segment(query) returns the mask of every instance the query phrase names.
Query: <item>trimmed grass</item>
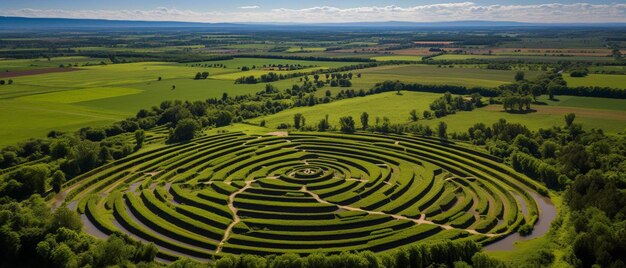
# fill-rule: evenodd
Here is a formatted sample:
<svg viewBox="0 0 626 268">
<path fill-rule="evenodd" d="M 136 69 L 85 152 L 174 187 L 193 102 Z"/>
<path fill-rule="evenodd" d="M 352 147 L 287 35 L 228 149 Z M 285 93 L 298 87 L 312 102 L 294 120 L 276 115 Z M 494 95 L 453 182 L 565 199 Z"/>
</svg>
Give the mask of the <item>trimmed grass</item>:
<svg viewBox="0 0 626 268">
<path fill-rule="evenodd" d="M 567 83 L 568 86 L 571 87 L 590 86 L 605 87 L 619 88 L 626 89 L 626 75 L 597 74 L 589 74 L 585 77 L 572 77 L 568 74 L 564 74 L 563 77 Z"/>
<path fill-rule="evenodd" d="M 8 100 L 0 100 L 0 120 L 3 124 L 0 134 L 0 146 L 4 146 L 11 145 L 29 138 L 38 138 L 43 137 L 51 130 L 72 131 L 85 126 L 97 127 L 109 124 L 124 118 L 125 114 L 117 112 L 106 111 L 78 106 L 59 103 L 54 103 L 32 102 Z"/>
<path fill-rule="evenodd" d="M 555 96 L 556 102 L 555 100 L 551 100 L 545 95 L 537 98 L 537 101 L 545 103 L 550 106 L 576 107 L 580 108 L 599 109 L 619 111 L 626 112 L 626 100 L 622 99 L 602 98 L 590 97 L 568 96 Z"/>
<path fill-rule="evenodd" d="M 20 98 L 20 100 L 31 101 L 56 102 L 57 103 L 74 103 L 98 99 L 122 96 L 141 93 L 142 90 L 130 88 L 114 87 L 100 87 L 96 88 L 90 88 L 75 90 L 69 90 L 44 94 L 32 95 Z"/>
</svg>

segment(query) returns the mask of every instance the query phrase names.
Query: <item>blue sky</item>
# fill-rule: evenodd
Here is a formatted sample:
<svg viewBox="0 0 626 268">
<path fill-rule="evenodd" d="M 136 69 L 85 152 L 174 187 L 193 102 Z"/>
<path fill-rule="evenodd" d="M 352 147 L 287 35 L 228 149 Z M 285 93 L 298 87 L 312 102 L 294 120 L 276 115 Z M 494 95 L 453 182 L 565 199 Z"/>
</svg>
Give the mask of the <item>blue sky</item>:
<svg viewBox="0 0 626 268">
<path fill-rule="evenodd" d="M 448 1 L 438 2 L 419 0 L 394 1 L 390 0 L 373 1 L 369 0 L 335 0 L 297 1 L 277 0 L 273 1 L 247 0 L 208 1 L 204 0 L 98 0 L 0 0 L 0 15 L 9 16 L 86 18 L 189 21 L 212 22 L 337 22 L 360 21 L 387 21 L 391 20 L 406 21 L 502 20 L 513 21 L 542 22 L 626 22 L 626 1 L 572 0 L 563 0 L 547 1 L 543 0 L 511 1 L 480 0 L 474 1 Z"/>
</svg>

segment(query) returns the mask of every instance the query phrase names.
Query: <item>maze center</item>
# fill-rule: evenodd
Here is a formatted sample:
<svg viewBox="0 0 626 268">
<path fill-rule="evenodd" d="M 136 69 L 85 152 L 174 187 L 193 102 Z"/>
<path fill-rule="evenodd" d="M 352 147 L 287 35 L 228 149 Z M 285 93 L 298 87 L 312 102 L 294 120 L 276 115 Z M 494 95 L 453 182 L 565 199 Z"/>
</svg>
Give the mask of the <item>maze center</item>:
<svg viewBox="0 0 626 268">
<path fill-rule="evenodd" d="M 538 206 L 526 190 L 537 186 L 528 179 L 500 163 L 494 157 L 456 145 L 419 137 L 367 134 L 300 133 L 287 136 L 253 136 L 240 133 L 228 133 L 199 138 L 189 143 L 152 150 L 111 164 L 87 174 L 71 187 L 69 195 L 86 224 L 94 227 L 92 231 L 104 236 L 117 232 L 126 234 L 138 240 L 156 243 L 160 258 L 169 259 L 184 256 L 199 259 L 210 259 L 213 255 L 226 253 L 277 254 L 289 252 L 304 254 L 318 251 L 335 252 L 359 250 L 384 251 L 412 243 L 444 239 L 464 239 L 487 243 L 513 233 L 520 225 L 537 222 Z"/>
</svg>

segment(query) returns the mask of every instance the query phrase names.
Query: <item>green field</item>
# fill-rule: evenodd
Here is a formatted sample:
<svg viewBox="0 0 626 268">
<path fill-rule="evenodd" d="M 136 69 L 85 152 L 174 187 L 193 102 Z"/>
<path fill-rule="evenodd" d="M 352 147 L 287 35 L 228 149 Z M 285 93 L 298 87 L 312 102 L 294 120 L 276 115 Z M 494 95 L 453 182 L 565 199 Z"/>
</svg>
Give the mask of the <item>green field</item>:
<svg viewBox="0 0 626 268">
<path fill-rule="evenodd" d="M 462 112 L 437 119 L 421 121 L 426 125 L 434 127 L 441 121 L 448 123 L 448 130 L 461 132 L 465 131 L 476 123 L 481 122 L 490 125 L 502 118 L 511 123 L 520 123 L 532 130 L 537 130 L 541 128 L 548 128 L 551 126 L 564 126 L 564 116 L 568 113 L 576 113 L 576 122 L 582 124 L 586 130 L 593 129 L 602 129 L 607 133 L 615 134 L 624 132 L 626 124 L 626 112 L 620 112 L 608 110 L 603 110 L 565 107 L 561 106 L 556 107 L 550 106 L 532 106 L 538 111 L 527 114 L 513 114 L 504 112 L 501 105 L 493 105 L 470 112 Z"/>
<path fill-rule="evenodd" d="M 79 56 L 72 56 L 70 57 L 56 57 L 49 60 L 45 58 L 31 59 L 0 59 L 0 71 L 4 72 L 9 71 L 21 71 L 34 69 L 49 68 L 55 68 L 62 64 L 62 65 L 66 66 L 69 64 L 75 65 L 82 66 L 86 64 L 98 64 L 101 62 L 110 63 L 109 59 L 97 58 L 91 58 Z"/>
<path fill-rule="evenodd" d="M 285 51 L 289 53 L 300 52 L 309 52 L 324 51 L 327 49 L 323 47 L 292 47 L 288 49 Z"/>
<path fill-rule="evenodd" d="M 291 109 L 283 112 L 255 119 L 250 122 L 256 123 L 265 120 L 268 127 L 275 127 L 282 123 L 293 124 L 293 117 L 295 113 L 300 113 L 306 118 L 306 122 L 311 125 L 315 125 L 328 114 L 331 125 L 338 125 L 340 116 L 351 116 L 357 120 L 363 112 L 367 112 L 370 117 L 370 124 L 374 124 L 376 116 L 381 119 L 386 116 L 393 122 L 407 122 L 409 119 L 409 111 L 412 109 L 422 110 L 435 100 L 440 97 L 440 94 L 431 93 L 405 92 L 401 95 L 398 95 L 394 92 L 388 92 L 364 97 L 360 97 L 338 101 L 313 107 L 304 107 Z"/>
<path fill-rule="evenodd" d="M 503 58 L 503 56 L 491 55 L 478 55 L 458 54 L 445 54 L 443 55 L 437 56 L 432 59 L 437 60 L 458 60 L 477 59 L 492 59 Z"/>
<path fill-rule="evenodd" d="M 355 79 L 353 82 L 353 88 L 370 88 L 376 83 L 387 80 L 399 80 L 406 83 L 435 84 L 445 84 L 472 87 L 496 87 L 500 85 L 513 82 L 516 71 L 508 70 L 492 70 L 475 68 L 471 66 L 458 65 L 454 68 L 441 68 L 435 65 L 391 65 L 367 69 L 360 72 L 364 75 L 361 79 Z M 532 79 L 540 73 L 536 71 L 526 71 L 527 78 Z"/>
<path fill-rule="evenodd" d="M 490 125 L 502 118 L 509 122 L 525 124 L 530 130 L 536 130 L 550 126 L 564 126 L 564 115 L 568 113 L 576 113 L 576 123 L 582 123 L 586 129 L 602 129 L 606 132 L 614 134 L 625 131 L 626 121 L 626 100 L 567 96 L 563 96 L 561 101 L 550 101 L 543 97 L 538 100 L 543 101 L 547 105 L 532 105 L 536 112 L 525 114 L 514 114 L 503 112 L 501 105 L 492 105 L 469 112 L 461 112 L 438 119 L 424 120 L 418 120 L 420 124 L 436 127 L 439 122 L 444 120 L 448 125 L 448 130 L 454 132 L 463 132 L 476 123 L 481 122 Z M 375 117 L 388 117 L 392 123 L 409 123 L 409 111 L 415 109 L 421 114 L 425 110 L 429 109 L 429 104 L 442 95 L 433 93 L 404 92 L 398 96 L 395 91 L 363 97 L 358 97 L 312 107 L 297 108 L 252 120 L 253 124 L 265 120 L 268 127 L 275 127 L 282 123 L 293 124 L 293 116 L 297 113 L 304 115 L 308 123 L 314 125 L 328 113 L 331 125 L 338 125 L 339 116 L 351 116 L 358 122 L 361 112 L 367 112 L 370 116 L 370 124 L 374 124 Z"/>
<path fill-rule="evenodd" d="M 382 56 L 372 57 L 372 59 L 379 61 L 421 61 L 423 57 L 419 56 L 409 56 L 397 55 L 393 55 L 391 56 Z"/>
<path fill-rule="evenodd" d="M 599 62 L 610 62 L 615 60 L 610 57 L 600 56 L 554 56 L 532 55 L 526 55 L 522 54 L 516 55 L 490 55 L 452 54 L 445 54 L 438 56 L 434 57 L 433 60 L 449 60 L 453 61 L 458 60 L 469 60 L 473 59 L 482 60 L 507 61 L 525 61 L 523 60 L 532 61 L 548 62 L 569 61 L 576 61 Z"/>
<path fill-rule="evenodd" d="M 596 87 L 606 87 L 619 88 L 626 89 L 626 75 L 599 74 L 589 74 L 584 77 L 572 77 L 568 75 L 570 74 L 566 74 L 563 76 L 569 87 L 595 86 Z"/>
</svg>

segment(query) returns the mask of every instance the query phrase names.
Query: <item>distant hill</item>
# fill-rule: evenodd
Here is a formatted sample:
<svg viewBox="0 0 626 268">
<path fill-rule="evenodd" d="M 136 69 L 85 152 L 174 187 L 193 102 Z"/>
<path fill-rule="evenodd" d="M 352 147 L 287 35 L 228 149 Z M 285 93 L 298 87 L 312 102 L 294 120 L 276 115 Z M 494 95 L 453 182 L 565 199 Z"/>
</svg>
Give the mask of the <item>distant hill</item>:
<svg viewBox="0 0 626 268">
<path fill-rule="evenodd" d="M 189 22 L 165 21 L 143 21 L 121 20 L 89 19 L 43 18 L 7 17 L 0 16 L 0 29 L 53 29 L 76 28 L 195 28 L 218 29 L 264 29 L 285 30 L 297 27 L 300 29 L 332 28 L 356 28 L 360 29 L 371 28 L 401 29 L 414 28 L 457 28 L 461 27 L 470 28 L 505 27 L 626 27 L 626 23 L 529 23 L 509 21 L 456 21 L 434 22 L 406 22 L 402 21 L 368 22 L 328 23 L 257 23 L 253 22 L 247 23 L 211 23 Z"/>
</svg>

